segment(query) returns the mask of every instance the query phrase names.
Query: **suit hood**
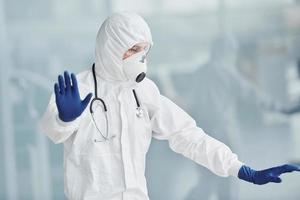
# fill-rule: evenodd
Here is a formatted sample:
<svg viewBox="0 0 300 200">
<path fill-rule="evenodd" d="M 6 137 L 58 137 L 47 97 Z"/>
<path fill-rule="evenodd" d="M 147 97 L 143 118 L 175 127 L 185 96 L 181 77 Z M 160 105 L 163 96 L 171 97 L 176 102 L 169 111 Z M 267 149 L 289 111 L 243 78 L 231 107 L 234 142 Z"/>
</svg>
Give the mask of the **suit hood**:
<svg viewBox="0 0 300 200">
<path fill-rule="evenodd" d="M 96 40 L 95 59 L 95 67 L 97 76 L 98 76 L 107 81 L 118 82 L 129 82 L 123 71 L 123 54 L 130 48 L 136 44 L 142 42 L 147 42 L 153 45 L 151 33 L 149 27 L 143 18 L 137 14 L 128 12 L 122 12 L 120 13 L 116 13 L 107 18 L 103 23 L 100 28 L 98 32 Z"/>
</svg>

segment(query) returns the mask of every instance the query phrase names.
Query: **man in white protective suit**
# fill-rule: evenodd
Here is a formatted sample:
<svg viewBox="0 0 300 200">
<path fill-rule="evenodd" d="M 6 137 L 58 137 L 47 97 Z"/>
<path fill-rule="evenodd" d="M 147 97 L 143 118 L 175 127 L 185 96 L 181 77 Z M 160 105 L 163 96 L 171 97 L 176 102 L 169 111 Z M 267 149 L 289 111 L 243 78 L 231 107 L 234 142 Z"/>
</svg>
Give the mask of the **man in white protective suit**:
<svg viewBox="0 0 300 200">
<path fill-rule="evenodd" d="M 64 173 L 65 193 L 68 199 L 109 200 L 149 200 L 145 176 L 145 159 L 152 137 L 161 140 L 168 140 L 170 148 L 210 170 L 217 175 L 226 177 L 231 175 L 256 184 L 265 184 L 271 182 L 281 182 L 279 175 L 286 172 L 300 171 L 300 167 L 293 165 L 284 165 L 260 171 L 254 170 L 240 162 L 235 154 L 224 144 L 206 134 L 188 114 L 167 98 L 161 95 L 154 82 L 145 77 L 147 69 L 146 62 L 147 53 L 153 44 L 149 27 L 142 17 L 134 13 L 124 12 L 114 14 L 107 18 L 101 26 L 97 36 L 95 63 L 92 68 L 75 75 L 65 71 L 63 76 L 58 75 L 58 81 L 54 86 L 54 93 L 40 124 L 42 130 L 55 144 L 64 143 Z M 82 101 L 80 97 L 85 97 Z"/>
</svg>

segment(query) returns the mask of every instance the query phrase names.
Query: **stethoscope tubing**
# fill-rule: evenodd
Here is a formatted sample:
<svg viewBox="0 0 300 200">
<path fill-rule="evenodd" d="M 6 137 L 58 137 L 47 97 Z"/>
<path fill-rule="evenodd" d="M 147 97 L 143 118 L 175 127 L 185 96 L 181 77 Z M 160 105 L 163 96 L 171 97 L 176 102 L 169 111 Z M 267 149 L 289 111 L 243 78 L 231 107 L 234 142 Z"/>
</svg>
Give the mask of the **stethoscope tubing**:
<svg viewBox="0 0 300 200">
<path fill-rule="evenodd" d="M 92 67 L 93 76 L 94 82 L 94 93 L 95 95 L 90 104 L 90 112 L 92 116 L 92 119 L 96 128 L 101 135 L 103 137 L 104 141 L 100 141 L 95 139 L 95 142 L 103 142 L 111 139 L 115 137 L 115 135 L 109 137 L 108 133 L 109 133 L 108 123 L 107 108 L 105 101 L 102 98 L 98 97 L 97 88 L 97 81 L 95 69 L 95 62 Z M 94 116 L 93 105 L 95 101 L 99 101 L 102 103 L 104 112 L 105 114 L 107 131 L 106 136 L 105 136 L 97 125 L 96 120 L 95 122 Z M 137 115 L 139 118 L 143 114 L 140 103 L 135 90 L 133 88 L 133 95 L 135 99 L 137 107 L 138 108 L 136 108 L 138 112 Z"/>
</svg>

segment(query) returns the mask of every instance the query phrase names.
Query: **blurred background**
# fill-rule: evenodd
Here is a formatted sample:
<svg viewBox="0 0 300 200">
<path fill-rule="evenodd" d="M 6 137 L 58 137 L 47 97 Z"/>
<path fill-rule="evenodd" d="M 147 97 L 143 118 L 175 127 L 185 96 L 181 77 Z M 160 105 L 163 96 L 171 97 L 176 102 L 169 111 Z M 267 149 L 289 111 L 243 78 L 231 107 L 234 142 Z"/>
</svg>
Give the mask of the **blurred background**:
<svg viewBox="0 0 300 200">
<path fill-rule="evenodd" d="M 90 67 L 94 61 L 95 36 L 104 19 L 113 12 L 126 10 L 135 11 L 144 17 L 152 30 L 154 45 L 149 55 L 148 62 L 149 76 L 157 83 L 161 92 L 186 110 L 207 133 L 227 144 L 232 150 L 238 154 L 241 161 L 256 169 L 262 169 L 288 162 L 300 164 L 300 117 L 299 113 L 300 91 L 300 0 L 191 0 L 187 1 L 173 0 L 123 0 L 62 0 L 0 0 L 0 93 L 1 118 L 0 153 L 0 199 L 10 200 L 25 199 L 36 199 L 52 200 L 65 199 L 63 192 L 63 145 L 55 145 L 38 130 L 37 124 L 46 108 L 57 75 L 65 69 L 77 73 Z M 258 186 L 244 182 L 232 177 L 228 178 L 217 177 L 203 167 L 171 151 L 167 142 L 153 139 L 147 158 L 147 166 L 146 173 L 150 198 L 154 200 L 221 200 L 284 199 L 295 200 L 300 199 L 300 173 L 283 175 L 283 183 Z"/>
</svg>

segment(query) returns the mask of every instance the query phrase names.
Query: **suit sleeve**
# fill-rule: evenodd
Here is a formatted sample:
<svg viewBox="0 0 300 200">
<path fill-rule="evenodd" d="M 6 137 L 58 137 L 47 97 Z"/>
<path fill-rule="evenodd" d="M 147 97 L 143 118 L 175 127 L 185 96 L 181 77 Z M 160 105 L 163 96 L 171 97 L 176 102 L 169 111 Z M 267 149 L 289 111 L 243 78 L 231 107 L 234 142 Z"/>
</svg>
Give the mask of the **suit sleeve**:
<svg viewBox="0 0 300 200">
<path fill-rule="evenodd" d="M 168 140 L 170 148 L 175 152 L 180 154 L 207 168 L 217 175 L 225 177 L 230 176 L 237 176 L 239 170 L 243 164 L 238 159 L 237 155 L 232 152 L 228 146 L 221 142 L 211 137 L 207 134 L 199 127 L 196 124 L 195 120 L 177 105 L 167 98 L 159 93 L 157 87 L 156 98 L 156 108 L 152 113 L 151 120 L 152 132 L 153 130 L 152 136 L 157 139 L 162 140 Z"/>
<path fill-rule="evenodd" d="M 62 143 L 64 142 L 78 129 L 79 123 L 80 118 L 79 117 L 74 120 L 70 122 L 65 122 L 61 120 L 58 116 L 58 111 L 56 105 L 55 99 L 55 95 L 53 94 L 52 93 L 49 103 L 45 112 L 43 116 L 38 125 L 40 131 L 47 135 L 55 144 Z"/>
</svg>

